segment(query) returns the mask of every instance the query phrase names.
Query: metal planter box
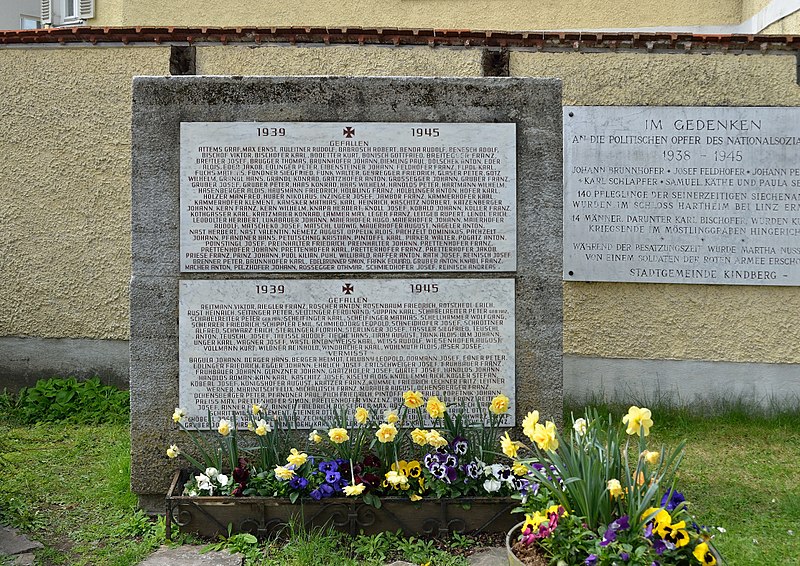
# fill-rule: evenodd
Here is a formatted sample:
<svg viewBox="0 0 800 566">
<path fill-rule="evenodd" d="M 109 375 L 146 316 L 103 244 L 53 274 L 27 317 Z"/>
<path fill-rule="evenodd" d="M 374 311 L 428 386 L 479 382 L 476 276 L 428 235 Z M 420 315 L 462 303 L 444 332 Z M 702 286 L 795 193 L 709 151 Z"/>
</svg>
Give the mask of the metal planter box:
<svg viewBox="0 0 800 566">
<path fill-rule="evenodd" d="M 293 504 L 287 499 L 264 497 L 234 497 L 230 496 L 190 497 L 181 495 L 188 474 L 176 472 L 166 499 L 166 535 L 169 540 L 174 524 L 183 532 L 211 538 L 227 532 L 230 524 L 232 533 L 249 533 L 261 538 L 276 534 L 292 522 L 309 527 L 330 527 L 355 535 L 401 530 L 405 534 L 423 534 L 440 536 L 452 533 L 508 532 L 519 520 L 510 512 L 519 502 L 507 497 L 479 497 L 444 500 L 426 499 L 416 502 L 401 497 L 383 497 L 381 509 L 377 509 L 358 500 L 341 497 L 315 501 L 309 498 Z"/>
</svg>

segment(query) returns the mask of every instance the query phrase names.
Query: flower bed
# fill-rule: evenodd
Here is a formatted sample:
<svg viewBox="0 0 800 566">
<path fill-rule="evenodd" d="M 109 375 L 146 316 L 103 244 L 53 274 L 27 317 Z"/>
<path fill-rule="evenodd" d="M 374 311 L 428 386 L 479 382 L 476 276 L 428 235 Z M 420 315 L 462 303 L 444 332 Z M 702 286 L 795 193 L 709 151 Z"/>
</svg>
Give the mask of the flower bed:
<svg viewBox="0 0 800 566">
<path fill-rule="evenodd" d="M 378 412 L 360 406 L 353 411 L 341 410 L 324 433 L 314 430 L 299 437 L 290 417 L 273 415 L 268 418 L 264 408 L 255 404 L 246 420 L 250 445 L 243 447 L 248 438 L 239 432 L 235 417 L 207 423 L 218 432 L 207 436 L 184 426 L 185 412 L 178 407 L 172 417 L 192 441 L 193 450 L 171 445 L 166 452 L 171 459 L 183 455 L 196 470 L 176 477 L 167 499 L 168 518 L 185 531 L 210 536 L 228 531 L 267 535 L 293 521 L 311 526 L 330 525 L 354 534 L 401 530 L 408 534 L 442 534 L 448 532 L 506 532 L 515 521 L 510 512 L 516 505 L 510 497 L 526 490 L 530 484 L 518 467 L 515 474 L 512 461 L 498 451 L 499 430 L 507 418 L 509 398 L 498 394 L 480 418 L 468 419 L 463 407 L 453 413 L 435 396 L 424 402 L 421 392 L 407 391 L 399 409 L 387 409 L 379 422 L 371 417 Z"/>
</svg>

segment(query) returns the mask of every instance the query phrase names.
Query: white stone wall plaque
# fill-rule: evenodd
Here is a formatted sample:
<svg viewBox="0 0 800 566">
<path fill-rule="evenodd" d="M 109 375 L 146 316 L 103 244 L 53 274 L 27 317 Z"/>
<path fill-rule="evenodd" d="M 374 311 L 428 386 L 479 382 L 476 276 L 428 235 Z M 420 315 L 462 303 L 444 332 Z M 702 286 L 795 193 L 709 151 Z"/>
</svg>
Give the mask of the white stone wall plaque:
<svg viewBox="0 0 800 566">
<path fill-rule="evenodd" d="M 578 281 L 649 282 L 754 285 L 800 285 L 800 108 L 728 107 L 586 107 L 564 107 L 564 279 Z"/>
<path fill-rule="evenodd" d="M 186 272 L 311 272 L 514 271 L 516 266 L 516 125 L 512 123 L 321 123 L 191 122 L 181 124 L 181 271 Z"/>
<path fill-rule="evenodd" d="M 207 429 L 207 412 L 210 408 L 215 423 L 220 417 L 244 416 L 252 403 L 260 403 L 272 410 L 285 412 L 294 404 L 301 427 L 325 426 L 335 407 L 363 406 L 380 412 L 401 405 L 403 392 L 411 388 L 439 397 L 453 407 L 462 402 L 473 413 L 477 402 L 486 407 L 493 396 L 501 392 L 511 399 L 510 417 L 513 423 L 515 391 L 515 281 L 509 278 L 494 279 L 201 280 L 179 282 L 179 346 L 180 406 L 187 409 L 190 425 Z"/>
</svg>

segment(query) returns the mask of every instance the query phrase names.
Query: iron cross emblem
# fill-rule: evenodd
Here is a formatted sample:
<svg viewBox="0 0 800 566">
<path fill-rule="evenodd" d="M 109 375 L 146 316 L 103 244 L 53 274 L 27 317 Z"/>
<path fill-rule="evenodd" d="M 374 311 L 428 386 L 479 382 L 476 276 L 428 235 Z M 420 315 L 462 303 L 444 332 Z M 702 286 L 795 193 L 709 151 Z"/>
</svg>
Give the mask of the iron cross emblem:
<svg viewBox="0 0 800 566">
<path fill-rule="evenodd" d="M 351 138 L 355 136 L 356 132 L 354 127 L 347 127 L 343 129 L 343 135 L 347 138 Z"/>
<path fill-rule="evenodd" d="M 342 290 L 343 294 L 349 295 L 353 293 L 354 292 L 354 288 L 352 284 L 346 283 L 348 284 L 343 285 Z"/>
</svg>

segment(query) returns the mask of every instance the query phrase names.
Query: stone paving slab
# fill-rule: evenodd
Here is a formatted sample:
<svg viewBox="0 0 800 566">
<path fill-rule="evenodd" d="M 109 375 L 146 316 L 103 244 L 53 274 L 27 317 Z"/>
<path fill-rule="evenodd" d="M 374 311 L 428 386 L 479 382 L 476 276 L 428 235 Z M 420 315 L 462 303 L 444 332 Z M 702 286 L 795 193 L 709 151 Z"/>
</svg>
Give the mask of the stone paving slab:
<svg viewBox="0 0 800 566">
<path fill-rule="evenodd" d="M 505 548 L 500 548 L 499 547 L 485 550 L 472 555 L 468 559 L 469 566 L 508 566 L 509 562 Z"/>
<path fill-rule="evenodd" d="M 25 536 L 21 534 L 14 528 L 2 526 L 0 529 L 0 556 L 14 556 L 29 553 L 33 550 L 43 548 L 43 544 L 37 541 L 32 541 Z"/>
<path fill-rule="evenodd" d="M 231 554 L 226 551 L 216 552 L 199 553 L 202 547 L 186 545 L 172 548 L 170 547 L 162 547 L 138 565 L 141 566 L 242 566 L 244 563 L 244 557 L 240 554 Z"/>
</svg>

